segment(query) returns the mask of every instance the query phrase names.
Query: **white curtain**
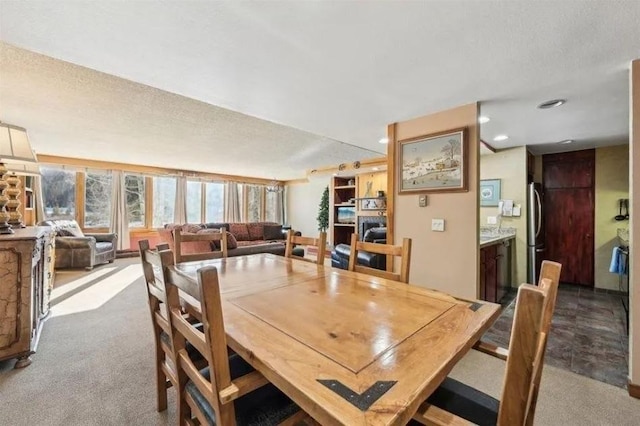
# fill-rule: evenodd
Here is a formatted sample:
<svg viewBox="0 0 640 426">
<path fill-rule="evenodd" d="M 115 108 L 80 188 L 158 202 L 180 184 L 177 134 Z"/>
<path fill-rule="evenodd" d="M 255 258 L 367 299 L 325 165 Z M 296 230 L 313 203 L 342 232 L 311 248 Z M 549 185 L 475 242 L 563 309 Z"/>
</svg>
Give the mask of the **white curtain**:
<svg viewBox="0 0 640 426">
<path fill-rule="evenodd" d="M 236 182 L 227 182 L 225 185 L 224 221 L 230 223 L 241 222 L 242 218 L 241 219 L 240 199 L 238 191 L 238 186 Z"/>
<path fill-rule="evenodd" d="M 112 171 L 112 197 L 111 214 L 110 231 L 117 233 L 118 237 L 117 250 L 126 250 L 130 248 L 130 243 L 128 221 L 128 216 L 126 196 L 125 179 L 124 173 L 121 171 Z"/>
<path fill-rule="evenodd" d="M 35 219 L 35 223 L 37 224 L 45 220 L 44 205 L 44 201 L 42 189 L 42 180 L 41 176 L 35 176 L 33 179 L 33 195 L 34 199 Z"/>
<path fill-rule="evenodd" d="M 184 176 L 179 176 L 176 180 L 176 194 L 174 216 L 174 222 L 178 224 L 187 224 L 187 178 Z"/>
</svg>

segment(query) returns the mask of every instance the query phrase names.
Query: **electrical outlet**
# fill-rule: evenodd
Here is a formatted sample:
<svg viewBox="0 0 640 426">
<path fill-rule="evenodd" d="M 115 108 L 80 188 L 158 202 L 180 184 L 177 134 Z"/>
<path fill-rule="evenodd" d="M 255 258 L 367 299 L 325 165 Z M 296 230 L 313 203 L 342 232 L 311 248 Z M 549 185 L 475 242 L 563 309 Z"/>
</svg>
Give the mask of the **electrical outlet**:
<svg viewBox="0 0 640 426">
<path fill-rule="evenodd" d="M 488 216 L 487 219 L 487 224 L 493 225 L 497 224 L 497 217 L 495 216 Z"/>
<path fill-rule="evenodd" d="M 443 232 L 444 232 L 445 228 L 445 223 L 444 219 L 432 219 L 432 223 L 431 227 L 432 231 Z"/>
</svg>

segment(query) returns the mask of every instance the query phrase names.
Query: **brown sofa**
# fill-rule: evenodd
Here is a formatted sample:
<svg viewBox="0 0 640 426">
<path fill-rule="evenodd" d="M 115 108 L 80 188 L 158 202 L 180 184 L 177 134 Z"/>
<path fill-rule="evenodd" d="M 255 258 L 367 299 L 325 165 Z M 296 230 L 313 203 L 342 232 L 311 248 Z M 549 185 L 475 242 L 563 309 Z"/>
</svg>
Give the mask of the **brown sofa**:
<svg viewBox="0 0 640 426">
<path fill-rule="evenodd" d="M 116 256 L 117 240 L 117 234 L 113 233 L 90 233 L 84 234 L 75 220 L 48 220 L 40 223 L 39 225 L 52 227 L 56 233 L 55 246 L 55 269 L 76 268 L 84 268 L 91 269 L 95 265 L 103 263 L 113 262 Z"/>
<path fill-rule="evenodd" d="M 168 224 L 162 229 L 158 230 L 160 239 L 174 249 L 173 229 L 179 228 L 186 233 L 197 233 L 207 229 L 218 229 L 223 228 L 228 231 L 228 256 L 237 256 L 261 253 L 270 253 L 278 255 L 284 255 L 285 251 L 287 227 L 283 229 L 282 225 L 272 222 L 253 222 L 249 223 L 227 223 L 183 224 Z M 212 250 L 208 242 L 188 242 L 181 246 L 183 254 L 197 253 Z"/>
</svg>

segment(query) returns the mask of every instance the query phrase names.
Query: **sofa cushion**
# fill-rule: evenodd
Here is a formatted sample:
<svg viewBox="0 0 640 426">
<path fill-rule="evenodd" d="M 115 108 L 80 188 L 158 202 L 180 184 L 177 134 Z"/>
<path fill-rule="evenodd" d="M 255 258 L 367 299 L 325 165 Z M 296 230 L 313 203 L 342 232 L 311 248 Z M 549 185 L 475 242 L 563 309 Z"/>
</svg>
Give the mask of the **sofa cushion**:
<svg viewBox="0 0 640 426">
<path fill-rule="evenodd" d="M 185 224 L 181 226 L 181 231 L 184 233 L 196 233 L 201 230 L 204 229 L 204 226 L 200 224 Z"/>
<path fill-rule="evenodd" d="M 230 231 L 235 237 L 237 241 L 248 241 L 251 239 L 249 233 L 248 228 L 246 223 L 230 223 Z"/>
<path fill-rule="evenodd" d="M 224 229 L 228 232 L 230 231 L 230 227 L 229 223 L 205 223 L 203 226 L 208 229 L 215 229 L 226 228 Z"/>
<path fill-rule="evenodd" d="M 232 233 L 228 232 L 227 235 L 227 248 L 228 250 L 235 249 L 238 247 L 238 243 L 235 237 Z"/>
<path fill-rule="evenodd" d="M 254 241 L 259 240 L 263 240 L 264 238 L 264 224 L 262 223 L 257 222 L 255 223 L 247 223 L 247 227 L 249 234 L 249 236 L 250 240 Z"/>
<path fill-rule="evenodd" d="M 199 234 L 219 234 L 221 230 L 217 229 L 201 229 L 196 233 Z M 208 243 L 210 246 L 211 250 L 221 250 L 221 246 L 219 241 L 214 241 L 206 242 L 208 241 L 203 241 L 204 243 Z"/>
<path fill-rule="evenodd" d="M 264 232 L 264 240 L 268 241 L 275 240 L 281 240 L 285 239 L 285 235 L 282 231 L 282 225 L 275 225 L 265 224 L 263 228 L 264 229 L 263 234 Z"/>
</svg>

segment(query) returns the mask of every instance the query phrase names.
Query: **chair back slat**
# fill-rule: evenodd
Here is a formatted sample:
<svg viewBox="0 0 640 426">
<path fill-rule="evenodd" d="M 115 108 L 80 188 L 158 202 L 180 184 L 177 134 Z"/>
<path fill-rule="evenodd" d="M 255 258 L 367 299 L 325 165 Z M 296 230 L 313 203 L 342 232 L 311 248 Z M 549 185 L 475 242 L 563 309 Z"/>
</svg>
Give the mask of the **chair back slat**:
<svg viewBox="0 0 640 426">
<path fill-rule="evenodd" d="M 533 285 L 524 284 L 519 287 L 518 292 L 511 335 L 509 354 L 506 363 L 506 370 L 499 410 L 498 421 L 498 426 L 517 425 L 523 425 L 527 416 L 532 388 L 535 376 L 535 369 L 536 361 L 541 368 L 544 355 L 544 345 L 541 341 L 545 335 L 541 329 L 544 315 L 545 291 Z"/>
<path fill-rule="evenodd" d="M 175 249 L 174 258 L 175 263 L 206 260 L 211 259 L 226 258 L 228 255 L 227 236 L 227 232 L 225 228 L 221 228 L 218 232 L 214 232 L 199 234 L 183 233 L 179 228 L 173 229 L 174 239 L 174 245 Z M 183 253 L 183 248 L 182 244 L 191 242 L 208 242 L 211 246 L 212 250 L 193 253 Z M 220 246 L 220 250 L 213 250 L 213 246 L 217 241 Z"/>
<path fill-rule="evenodd" d="M 289 230 L 287 234 L 287 239 L 285 253 L 285 257 L 289 258 L 293 258 L 322 265 L 324 262 L 326 247 L 326 232 L 320 232 L 319 237 L 295 236 L 293 230 Z M 293 249 L 295 245 L 313 246 L 317 248 L 317 257 L 315 261 L 308 259 L 303 256 L 298 256 L 293 254 Z"/>
<path fill-rule="evenodd" d="M 172 345 L 165 343 L 161 337 L 163 332 L 170 336 L 170 329 L 166 312 L 166 295 L 164 283 L 162 276 L 162 250 L 167 250 L 169 245 L 163 244 L 158 245 L 155 250 L 151 250 L 148 240 L 140 240 L 139 245 L 139 250 L 147 294 L 154 335 L 155 347 L 156 388 L 157 396 L 158 411 L 166 410 L 167 400 L 167 386 L 177 384 L 177 377 L 174 369 L 168 361 L 173 361 Z M 170 252 L 163 256 L 172 256 Z"/>
<path fill-rule="evenodd" d="M 544 314 L 541 329 L 544 334 L 542 341 L 541 360 L 538 366 L 535 370 L 534 379 L 531 391 L 528 411 L 526 421 L 527 426 L 533 425 L 542 375 L 543 363 L 544 355 L 546 351 L 546 344 L 550 333 L 553 316 L 556 304 L 562 265 L 560 263 L 547 260 L 543 260 L 542 264 L 538 286 L 546 293 L 545 299 Z"/>
<path fill-rule="evenodd" d="M 198 270 L 197 296 L 194 286 L 186 280 L 174 279 L 167 269 L 172 264 L 163 265 L 163 273 L 167 294 L 167 303 L 169 311 L 169 321 L 180 389 L 180 413 L 189 413 L 193 410 L 198 418 L 203 419 L 203 413 L 199 411 L 197 404 L 189 404 L 184 388 L 188 380 L 192 381 L 211 405 L 216 415 L 216 424 L 235 425 L 235 413 L 233 404 L 223 404 L 219 396 L 221 390 L 231 385 L 231 380 L 226 338 L 222 313 L 222 304 L 217 269 L 212 266 L 202 268 Z M 182 291 L 196 297 L 200 302 L 203 332 L 199 332 L 194 326 L 185 319 L 182 313 L 179 293 Z M 186 351 L 187 342 L 203 355 L 209 365 L 210 380 L 203 376 Z M 186 420 L 180 417 L 181 424 Z"/>
<path fill-rule="evenodd" d="M 401 246 L 390 245 L 359 241 L 358 234 L 354 233 L 351 239 L 351 249 L 348 268 L 351 271 L 359 272 L 387 279 L 408 283 L 410 270 L 411 242 L 411 238 L 404 238 Z M 358 264 L 357 259 L 357 255 L 359 251 L 364 251 L 387 256 L 387 266 L 393 267 L 392 257 L 401 257 L 401 262 L 400 272 L 396 273 L 389 271 L 381 270 Z"/>
</svg>

